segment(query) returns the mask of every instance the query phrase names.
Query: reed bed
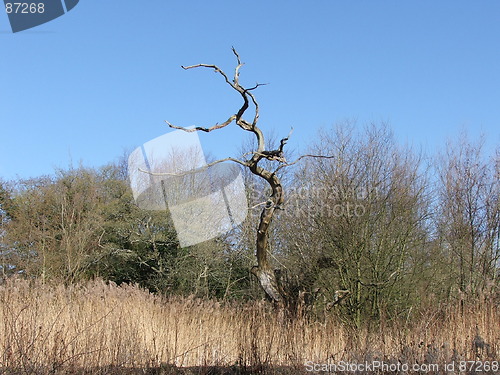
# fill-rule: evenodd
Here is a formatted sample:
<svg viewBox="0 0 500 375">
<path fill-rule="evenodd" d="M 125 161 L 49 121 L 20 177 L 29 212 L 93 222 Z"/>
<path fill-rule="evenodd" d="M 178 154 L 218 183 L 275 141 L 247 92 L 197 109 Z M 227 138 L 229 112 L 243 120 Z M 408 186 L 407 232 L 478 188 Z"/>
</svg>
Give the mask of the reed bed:
<svg viewBox="0 0 500 375">
<path fill-rule="evenodd" d="M 222 303 L 218 301 L 176 297 L 166 298 L 152 294 L 136 286 L 124 285 L 120 286 L 98 280 L 78 285 L 52 285 L 12 278 L 0 286 L 0 372 L 25 374 L 66 373 L 127 373 L 126 369 L 141 369 L 142 373 L 174 373 L 183 368 L 197 369 L 192 373 L 211 373 L 203 370 L 219 368 L 230 373 L 246 373 L 282 371 L 289 373 L 307 373 L 306 364 L 372 361 L 383 361 L 387 363 L 442 363 L 465 360 L 493 361 L 500 359 L 500 311 L 494 302 L 486 300 L 473 305 L 430 309 L 417 315 L 411 322 L 385 324 L 369 333 L 366 329 L 354 330 L 341 323 L 331 314 L 317 320 L 302 316 L 291 318 L 262 301 L 247 303 Z M 478 345 L 478 332 L 483 343 Z"/>
</svg>

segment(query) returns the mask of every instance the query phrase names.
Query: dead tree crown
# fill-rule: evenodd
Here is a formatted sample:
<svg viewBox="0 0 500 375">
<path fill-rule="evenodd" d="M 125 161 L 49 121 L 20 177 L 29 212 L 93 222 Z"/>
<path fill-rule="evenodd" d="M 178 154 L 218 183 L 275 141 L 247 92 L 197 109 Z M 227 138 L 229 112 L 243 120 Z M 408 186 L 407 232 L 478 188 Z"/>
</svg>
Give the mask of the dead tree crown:
<svg viewBox="0 0 500 375">
<path fill-rule="evenodd" d="M 281 168 L 295 164 L 304 157 L 325 157 L 316 155 L 304 155 L 291 163 L 287 163 L 284 154 L 284 148 L 292 132 L 282 139 L 278 148 L 274 150 L 266 150 L 264 134 L 258 126 L 259 116 L 259 104 L 253 91 L 264 84 L 257 83 L 253 87 L 245 88 L 239 82 L 240 70 L 243 64 L 237 51 L 233 48 L 231 49 L 237 60 L 237 64 L 232 79 L 218 66 L 210 64 L 199 64 L 181 67 L 186 70 L 197 68 L 209 68 L 221 75 L 227 84 L 241 95 L 243 103 L 239 110 L 225 121 L 209 127 L 199 127 L 187 128 L 174 125 L 166 121 L 169 127 L 188 132 L 200 131 L 209 132 L 223 128 L 234 122 L 242 129 L 255 135 L 257 143 L 257 149 L 247 154 L 249 158 L 245 160 L 230 157 L 209 163 L 207 167 L 227 161 L 233 161 L 247 168 L 255 175 L 265 180 L 271 188 L 271 193 L 261 213 L 256 236 L 256 251 L 257 265 L 252 268 L 252 272 L 258 279 L 267 296 L 279 304 L 283 299 L 283 293 L 277 281 L 275 273 L 270 264 L 268 254 L 268 238 L 269 228 L 276 210 L 282 207 L 284 199 L 283 185 L 276 174 Z M 278 165 L 274 171 L 267 170 L 258 164 L 263 160 L 276 161 Z M 254 107 L 253 119 L 249 122 L 243 118 L 252 102 Z"/>
</svg>

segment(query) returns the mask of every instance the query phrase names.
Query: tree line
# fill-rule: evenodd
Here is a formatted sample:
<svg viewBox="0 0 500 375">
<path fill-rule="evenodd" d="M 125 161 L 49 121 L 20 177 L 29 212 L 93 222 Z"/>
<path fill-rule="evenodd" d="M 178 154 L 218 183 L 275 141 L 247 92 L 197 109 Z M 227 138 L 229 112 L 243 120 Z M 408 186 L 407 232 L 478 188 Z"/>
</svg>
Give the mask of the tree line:
<svg viewBox="0 0 500 375">
<path fill-rule="evenodd" d="M 307 152 L 329 156 L 329 158 L 309 158 L 278 172 L 284 191 L 284 201 L 276 211 L 268 232 L 269 261 L 275 269 L 287 300 L 306 308 L 312 313 L 329 311 L 358 326 L 365 322 L 383 319 L 405 319 L 413 312 L 430 304 L 453 304 L 498 295 L 500 260 L 500 147 L 493 156 L 486 154 L 481 140 L 471 140 L 465 135 L 459 136 L 434 155 L 428 155 L 398 143 L 387 124 L 372 124 L 363 128 L 348 123 L 321 130 Z M 136 283 L 156 293 L 190 295 L 228 300 L 250 300 L 264 297 L 257 281 L 250 271 L 255 264 L 255 232 L 259 222 L 259 208 L 269 198 L 269 188 L 248 171 L 243 170 L 250 210 L 245 222 L 224 236 L 186 248 L 180 248 L 169 212 L 140 210 L 134 203 L 127 179 L 126 160 L 122 159 L 99 168 L 80 167 L 57 170 L 54 175 L 0 182 L 0 253 L 1 271 L 5 277 L 15 274 L 25 278 L 71 283 L 97 277 L 118 283 Z"/>
</svg>

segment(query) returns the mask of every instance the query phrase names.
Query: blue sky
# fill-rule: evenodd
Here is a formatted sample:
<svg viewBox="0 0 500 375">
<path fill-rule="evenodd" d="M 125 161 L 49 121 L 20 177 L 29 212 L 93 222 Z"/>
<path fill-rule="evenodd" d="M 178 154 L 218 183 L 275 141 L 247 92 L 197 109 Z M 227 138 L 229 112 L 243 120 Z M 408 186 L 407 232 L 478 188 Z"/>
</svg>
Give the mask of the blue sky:
<svg viewBox="0 0 500 375">
<path fill-rule="evenodd" d="M 483 132 L 487 137 L 487 149 L 491 151 L 500 144 L 500 1 L 350 1 L 321 0 L 301 1 L 250 1 L 81 0 L 78 6 L 62 17 L 33 29 L 12 34 L 6 14 L 0 14 L 0 76 L 0 178 L 28 177 L 52 173 L 54 168 L 75 165 L 99 166 L 115 159 L 124 152 L 169 131 L 163 120 L 180 125 L 209 125 L 225 120 L 239 108 L 240 98 L 215 74 L 208 70 L 184 71 L 179 66 L 200 63 L 213 63 L 231 72 L 235 62 L 230 47 L 235 46 L 246 64 L 241 72 L 241 81 L 250 86 L 258 82 L 270 84 L 255 91 L 262 107 L 260 124 L 265 131 L 273 131 L 278 137 L 285 136 L 293 125 L 295 130 L 289 145 L 295 149 L 305 148 L 318 129 L 347 120 L 355 120 L 361 126 L 369 122 L 389 122 L 400 142 L 411 143 L 432 152 L 465 128 L 473 136 Z M 246 136 L 233 125 L 229 129 L 201 136 L 203 147 L 218 156 L 235 156 Z"/>
</svg>

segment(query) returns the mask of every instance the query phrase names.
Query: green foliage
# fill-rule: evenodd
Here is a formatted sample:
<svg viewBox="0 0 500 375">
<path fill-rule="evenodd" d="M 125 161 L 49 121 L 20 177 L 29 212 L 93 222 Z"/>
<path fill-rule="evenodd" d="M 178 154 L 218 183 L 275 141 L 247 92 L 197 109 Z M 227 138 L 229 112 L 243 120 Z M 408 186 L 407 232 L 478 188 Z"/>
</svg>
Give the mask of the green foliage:
<svg viewBox="0 0 500 375">
<path fill-rule="evenodd" d="M 432 300 L 439 303 L 459 296 L 455 293 L 460 277 L 475 278 L 480 285 L 494 285 L 494 275 L 498 270 L 498 232 L 499 228 L 498 181 L 494 182 L 487 166 L 477 158 L 467 158 L 482 174 L 469 172 L 466 162 L 458 163 L 453 158 L 446 164 L 445 171 L 454 175 L 453 184 L 440 185 L 442 181 L 432 181 L 429 169 L 423 162 L 423 158 L 408 148 L 402 149 L 395 142 L 390 130 L 384 126 L 371 126 L 358 133 L 349 124 L 324 131 L 309 153 L 333 157 L 309 160 L 296 170 L 296 179 L 287 187 L 290 195 L 287 210 L 282 216 L 280 226 L 276 231 L 280 260 L 294 277 L 289 283 L 303 288 L 312 298 L 315 308 L 332 309 L 345 319 L 359 327 L 364 322 L 403 319 L 422 304 Z M 464 217 L 469 218 L 467 227 L 446 233 L 437 238 L 438 228 L 449 228 Z M 449 207 L 465 206 L 465 202 L 480 209 L 450 213 Z M 448 210 L 436 210 L 435 188 L 445 191 L 438 206 Z M 462 149 L 470 153 L 480 153 L 480 147 L 462 145 Z M 483 193 L 471 194 L 474 186 L 483 188 Z M 456 250 L 450 253 L 450 240 L 455 242 Z M 458 192 L 468 193 L 468 198 L 459 196 Z M 473 233 L 478 241 L 473 241 L 468 233 Z M 465 237 L 469 240 L 456 243 Z M 347 298 L 339 298 L 347 292 Z"/>
<path fill-rule="evenodd" d="M 118 283 L 136 283 L 156 292 L 228 298 L 242 297 L 241 289 L 248 286 L 248 266 L 229 250 L 227 243 L 221 240 L 215 240 L 187 248 L 179 247 L 172 221 L 167 211 L 143 211 L 134 204 L 132 194 L 120 168 L 115 165 L 109 165 L 96 170 L 82 168 L 65 171 L 59 170 L 56 176 L 18 181 L 12 200 L 5 187 L 0 190 L 3 205 L 7 206 L 12 219 L 7 228 L 7 240 L 17 255 L 16 266 L 21 269 L 30 277 L 39 277 L 43 279 L 61 279 L 67 282 L 74 282 L 84 279 L 99 277 Z"/>
<path fill-rule="evenodd" d="M 324 131 L 308 153 L 331 156 L 327 158 L 307 158 L 289 173 L 282 169 L 286 200 L 271 227 L 269 240 L 272 259 L 290 306 L 299 309 L 304 307 L 320 316 L 333 313 L 356 327 L 373 322 L 407 319 L 416 311 L 433 303 L 451 303 L 498 292 L 500 255 L 499 162 L 482 157 L 480 146 L 465 141 L 449 148 L 436 167 L 438 179 L 422 156 L 398 145 L 387 127 L 373 126 L 358 134 L 349 125 Z M 250 209 L 246 222 L 225 236 L 186 248 L 180 248 L 169 212 L 145 211 L 135 206 L 123 162 L 96 169 L 81 168 L 57 171 L 57 175 L 10 182 L 0 182 L 0 244 L 2 270 L 22 271 L 28 277 L 71 282 L 98 277 L 118 283 L 137 283 L 153 292 L 223 299 L 254 299 L 263 297 L 263 292 L 249 271 L 255 264 L 255 231 L 259 221 L 258 209 Z M 268 193 L 247 174 L 249 206 L 260 208 Z"/>
</svg>

